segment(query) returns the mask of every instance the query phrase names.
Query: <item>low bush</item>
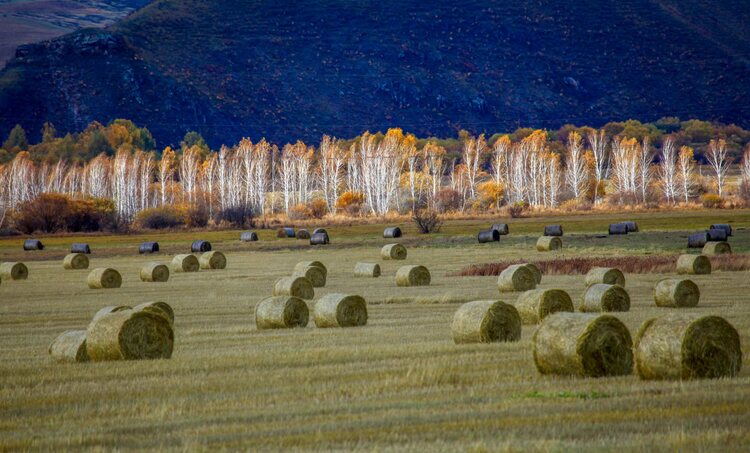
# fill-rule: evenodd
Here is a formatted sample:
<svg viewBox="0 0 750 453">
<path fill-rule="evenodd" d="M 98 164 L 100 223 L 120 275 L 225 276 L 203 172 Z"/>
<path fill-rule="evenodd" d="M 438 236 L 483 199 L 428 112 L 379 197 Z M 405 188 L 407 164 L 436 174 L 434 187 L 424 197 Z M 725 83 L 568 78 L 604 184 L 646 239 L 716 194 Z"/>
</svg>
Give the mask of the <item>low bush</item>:
<svg viewBox="0 0 750 453">
<path fill-rule="evenodd" d="M 708 208 L 721 208 L 723 205 L 723 199 L 719 195 L 715 194 L 705 194 L 701 196 L 701 200 L 703 207 Z"/>
<path fill-rule="evenodd" d="M 166 205 L 160 207 L 147 209 L 138 213 L 135 220 L 136 225 L 142 228 L 153 229 L 173 228 L 185 225 L 187 222 L 187 208 L 171 205 Z"/>
</svg>

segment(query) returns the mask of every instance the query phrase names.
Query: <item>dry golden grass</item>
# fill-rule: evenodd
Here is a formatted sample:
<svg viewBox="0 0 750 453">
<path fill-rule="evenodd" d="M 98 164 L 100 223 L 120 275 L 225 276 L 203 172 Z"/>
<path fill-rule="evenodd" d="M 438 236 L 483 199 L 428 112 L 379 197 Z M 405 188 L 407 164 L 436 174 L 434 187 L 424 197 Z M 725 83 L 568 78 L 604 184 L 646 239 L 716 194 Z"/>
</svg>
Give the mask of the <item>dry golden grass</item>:
<svg viewBox="0 0 750 453">
<path fill-rule="evenodd" d="M 139 282 L 139 268 L 148 261 L 165 261 L 167 255 L 138 256 L 132 246 L 128 255 L 117 251 L 125 241 L 118 236 L 114 249 L 91 255 L 91 267 L 115 267 L 123 274 L 123 287 L 105 292 L 88 290 L 85 271 L 63 271 L 56 259 L 29 262 L 29 281 L 0 284 L 0 450 L 143 449 L 178 450 L 406 450 L 419 451 L 680 450 L 744 450 L 750 443 L 750 317 L 746 272 L 716 271 L 710 275 L 690 276 L 701 287 L 701 304 L 686 311 L 724 316 L 740 332 L 746 366 L 735 379 L 676 382 L 640 381 L 635 375 L 601 379 L 540 376 L 532 360 L 531 341 L 535 326 L 524 326 L 519 343 L 454 345 L 449 328 L 459 302 L 495 298 L 514 303 L 519 293 L 498 294 L 495 276 L 447 276 L 470 264 L 504 259 L 538 261 L 546 255 L 535 251 L 533 240 L 512 239 L 490 247 L 459 239 L 444 242 L 421 239 L 423 245 L 410 247 L 406 261 L 381 261 L 378 253 L 388 239 L 353 237 L 349 246 L 287 249 L 270 251 L 212 239 L 215 250 L 227 251 L 227 270 L 175 275 L 167 282 L 156 285 Z M 155 300 L 167 301 L 175 310 L 175 350 L 170 360 L 73 364 L 55 363 L 47 354 L 48 343 L 65 330 L 85 327 L 99 307 L 119 304 L 132 305 Z M 275 281 L 303 260 L 321 260 L 328 268 L 328 286 L 316 290 L 316 297 L 339 292 L 363 295 L 369 303 L 366 327 L 318 330 L 311 321 L 307 328 L 260 331 L 254 326 L 254 306 L 270 294 Z M 644 320 L 671 311 L 653 304 L 652 286 L 667 273 L 627 275 L 631 311 L 615 314 L 634 334 Z M 652 252 L 656 238 L 627 249 L 615 240 L 610 247 L 587 246 L 585 239 L 575 240 L 562 252 L 566 258 L 589 256 L 594 249 L 604 256 Z M 397 288 L 393 279 L 398 266 L 420 263 L 432 272 L 431 286 Z M 576 302 L 584 291 L 582 275 L 545 275 L 540 287 L 567 290 Z M 352 279 L 352 269 L 358 261 L 379 262 L 383 276 L 377 279 Z M 750 232 L 740 231 L 732 240 L 744 245 Z"/>
</svg>

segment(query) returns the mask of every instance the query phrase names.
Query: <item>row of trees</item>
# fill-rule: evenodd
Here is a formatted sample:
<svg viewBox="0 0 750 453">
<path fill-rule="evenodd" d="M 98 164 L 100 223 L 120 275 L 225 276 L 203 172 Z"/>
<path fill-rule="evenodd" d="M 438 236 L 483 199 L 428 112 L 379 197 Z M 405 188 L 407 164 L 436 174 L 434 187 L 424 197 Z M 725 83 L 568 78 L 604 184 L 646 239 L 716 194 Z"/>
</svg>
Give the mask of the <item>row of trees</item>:
<svg viewBox="0 0 750 453">
<path fill-rule="evenodd" d="M 238 208 L 258 214 L 290 213 L 315 202 L 333 215 L 343 208 L 350 214 L 383 215 L 393 211 L 401 212 L 427 207 L 442 211 L 486 210 L 512 204 L 554 209 L 562 203 L 577 205 L 609 203 L 688 202 L 707 186 L 705 179 L 697 173 L 693 150 L 685 145 L 678 149 L 674 139 L 666 136 L 659 151 L 652 146 L 649 138 L 609 137 L 605 130 L 589 130 L 585 136 L 575 130 L 569 132 L 563 152 L 552 151 L 547 131 L 534 130 L 518 141 L 505 134 L 490 143 L 485 137 L 464 135 L 460 154 L 453 157 L 436 141 L 419 142 L 415 136 L 393 128 L 385 134 L 365 134 L 351 142 L 324 136 L 317 148 L 301 142 L 278 147 L 263 140 L 257 143 L 245 138 L 236 145 L 211 153 L 203 143 L 183 144 L 181 149 L 166 148 L 159 154 L 145 151 L 129 143 L 122 144 L 112 156 L 102 153 L 87 162 L 76 163 L 61 159 L 54 163 L 35 163 L 27 152 L 18 152 L 12 160 L 0 167 L 0 216 L 45 193 L 62 193 L 74 198 L 90 197 L 113 200 L 117 218 L 130 223 L 141 210 L 176 204 L 205 206 L 211 216 Z M 719 197 L 725 196 L 730 161 L 724 139 L 710 140 L 705 156 L 711 167 L 710 185 Z M 741 164 L 743 180 L 750 181 L 750 146 Z"/>
</svg>

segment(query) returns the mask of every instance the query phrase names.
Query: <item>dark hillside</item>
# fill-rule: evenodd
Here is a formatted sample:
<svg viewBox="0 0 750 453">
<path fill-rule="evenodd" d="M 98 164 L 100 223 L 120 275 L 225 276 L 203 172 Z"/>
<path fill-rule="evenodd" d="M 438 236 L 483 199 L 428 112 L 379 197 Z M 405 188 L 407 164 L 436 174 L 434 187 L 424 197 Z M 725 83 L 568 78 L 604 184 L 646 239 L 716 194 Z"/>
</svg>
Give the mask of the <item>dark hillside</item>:
<svg viewBox="0 0 750 453">
<path fill-rule="evenodd" d="M 676 1 L 665 0 L 522 2 L 465 1 L 401 2 L 325 0 L 298 5 L 292 2 L 163 0 L 147 6 L 106 31 L 79 32 L 48 43 L 23 48 L 0 76 L 0 134 L 17 123 L 35 132 L 49 119 L 61 130 L 80 130 L 90 121 L 125 117 L 150 128 L 160 144 L 176 143 L 188 129 L 200 131 L 213 145 L 232 142 L 244 135 L 282 141 L 297 139 L 316 140 L 324 133 L 348 136 L 398 125 L 419 135 L 453 135 L 461 127 L 473 132 L 509 130 L 518 126 L 557 127 L 568 122 L 595 125 L 629 117 L 649 121 L 667 115 L 734 122 L 747 126 L 750 119 L 750 50 L 747 27 L 750 2 L 707 4 L 700 0 Z M 718 24 L 705 17 L 709 10 Z"/>
</svg>

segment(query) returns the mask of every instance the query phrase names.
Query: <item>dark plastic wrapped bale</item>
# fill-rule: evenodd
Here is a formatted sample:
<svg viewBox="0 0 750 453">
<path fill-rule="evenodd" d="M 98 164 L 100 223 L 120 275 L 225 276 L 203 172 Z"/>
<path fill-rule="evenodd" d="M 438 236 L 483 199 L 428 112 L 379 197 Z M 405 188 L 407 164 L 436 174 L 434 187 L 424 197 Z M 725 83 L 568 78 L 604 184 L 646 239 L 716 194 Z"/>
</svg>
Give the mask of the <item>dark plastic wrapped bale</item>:
<svg viewBox="0 0 750 453">
<path fill-rule="evenodd" d="M 702 248 L 709 240 L 709 236 L 707 232 L 698 233 L 688 236 L 688 248 Z"/>
<path fill-rule="evenodd" d="M 609 227 L 609 235 L 624 235 L 628 233 L 628 229 L 627 224 L 623 223 L 616 223 L 614 224 L 610 224 Z"/>
<path fill-rule="evenodd" d="M 288 227 L 286 227 L 282 229 L 286 235 L 287 238 L 294 238 L 296 235 L 294 228 Z"/>
<path fill-rule="evenodd" d="M 304 229 L 298 229 L 296 233 L 296 238 L 299 239 L 310 239 L 311 237 L 311 235 L 308 230 Z"/>
<path fill-rule="evenodd" d="M 711 229 L 707 231 L 708 237 L 710 242 L 717 242 L 726 241 L 728 236 L 726 230 L 722 229 Z"/>
<path fill-rule="evenodd" d="M 314 233 L 310 238 L 310 244 L 313 245 L 326 245 L 330 243 L 329 236 L 325 233 Z"/>
<path fill-rule="evenodd" d="M 549 225 L 544 227 L 544 236 L 563 236 L 563 229 L 561 225 Z"/>
<path fill-rule="evenodd" d="M 383 237 L 386 238 L 398 238 L 402 236 L 402 232 L 400 228 L 398 227 L 389 227 L 384 230 Z"/>
<path fill-rule="evenodd" d="M 91 254 L 91 250 L 89 245 L 84 243 L 73 243 L 71 246 L 71 253 Z"/>
<path fill-rule="evenodd" d="M 139 253 L 142 254 L 155 253 L 159 252 L 159 246 L 158 242 L 143 242 L 139 247 Z"/>
<path fill-rule="evenodd" d="M 500 233 L 496 230 L 492 229 L 490 230 L 484 230 L 479 232 L 477 238 L 478 236 L 478 243 L 498 242 L 500 238 Z"/>
<path fill-rule="evenodd" d="M 491 230 L 493 230 L 497 231 L 501 235 L 508 235 L 509 233 L 509 228 L 508 224 L 502 223 L 496 223 L 491 226 Z"/>
<path fill-rule="evenodd" d="M 712 230 L 717 229 L 721 229 L 726 231 L 727 236 L 732 236 L 733 234 L 732 226 L 728 224 L 712 224 L 709 229 Z"/>
<path fill-rule="evenodd" d="M 328 234 L 326 230 L 323 228 L 316 228 L 313 232 L 313 234 L 321 233 Z"/>
<path fill-rule="evenodd" d="M 626 225 L 628 233 L 635 232 L 639 232 L 638 224 L 634 221 L 624 221 L 626 222 L 621 222 Z"/>
<path fill-rule="evenodd" d="M 258 241 L 258 237 L 257 233 L 253 232 L 243 232 L 242 234 L 241 232 L 240 240 L 243 242 L 253 242 Z"/>
<path fill-rule="evenodd" d="M 191 248 L 191 252 L 194 253 L 202 253 L 211 251 L 212 249 L 210 242 L 202 240 L 197 240 L 192 243 Z"/>
<path fill-rule="evenodd" d="M 44 246 L 40 240 L 33 239 L 29 239 L 24 241 L 24 243 L 23 247 L 25 251 L 44 250 Z"/>
</svg>

